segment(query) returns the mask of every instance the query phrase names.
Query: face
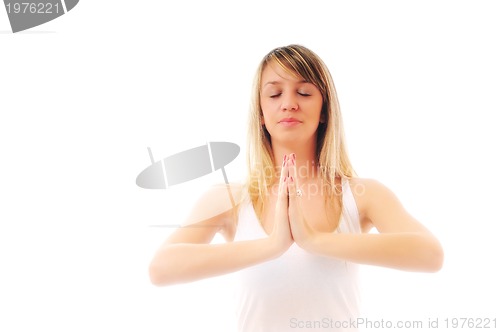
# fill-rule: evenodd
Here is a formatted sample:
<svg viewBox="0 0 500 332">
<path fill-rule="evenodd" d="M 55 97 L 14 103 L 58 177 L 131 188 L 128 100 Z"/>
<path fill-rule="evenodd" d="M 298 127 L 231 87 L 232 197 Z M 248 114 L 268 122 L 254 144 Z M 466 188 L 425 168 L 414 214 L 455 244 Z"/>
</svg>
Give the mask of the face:
<svg viewBox="0 0 500 332">
<path fill-rule="evenodd" d="M 283 69 L 277 64 L 267 64 L 262 73 L 260 102 L 263 113 L 262 122 L 270 134 L 273 141 L 277 140 L 282 141 L 303 142 L 316 139 L 316 133 L 321 117 L 321 111 L 323 102 L 323 98 L 320 91 L 314 84 L 306 82 L 301 77 L 295 77 Z"/>
</svg>

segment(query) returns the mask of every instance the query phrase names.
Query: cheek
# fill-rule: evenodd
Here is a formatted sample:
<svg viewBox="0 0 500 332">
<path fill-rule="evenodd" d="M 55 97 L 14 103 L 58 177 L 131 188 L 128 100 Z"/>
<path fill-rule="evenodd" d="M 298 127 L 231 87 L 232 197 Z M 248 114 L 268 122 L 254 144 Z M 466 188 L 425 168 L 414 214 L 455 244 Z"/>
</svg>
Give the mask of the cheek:
<svg viewBox="0 0 500 332">
<path fill-rule="evenodd" d="M 316 111 L 317 109 L 317 115 L 319 119 L 321 116 L 322 111 L 323 107 L 323 101 L 324 100 L 320 99 L 316 101 L 315 106 Z"/>
<path fill-rule="evenodd" d="M 267 112 L 265 111 L 263 106 L 261 105 L 262 114 L 260 115 L 260 119 L 261 125 L 265 125 L 266 123 L 267 116 Z"/>
<path fill-rule="evenodd" d="M 261 125 L 263 125 L 267 127 L 272 123 L 272 121 L 269 116 L 268 114 L 264 113 L 263 114 L 261 117 Z"/>
<path fill-rule="evenodd" d="M 261 100 L 260 103 L 261 108 L 264 114 L 268 113 L 272 106 L 270 102 L 271 101 L 265 100 Z"/>
<path fill-rule="evenodd" d="M 262 120 L 263 124 L 265 119 L 269 120 L 272 116 L 273 112 L 272 111 L 271 105 L 268 104 L 270 103 L 263 102 L 261 101 L 260 105 L 262 112 L 261 120 Z"/>
</svg>

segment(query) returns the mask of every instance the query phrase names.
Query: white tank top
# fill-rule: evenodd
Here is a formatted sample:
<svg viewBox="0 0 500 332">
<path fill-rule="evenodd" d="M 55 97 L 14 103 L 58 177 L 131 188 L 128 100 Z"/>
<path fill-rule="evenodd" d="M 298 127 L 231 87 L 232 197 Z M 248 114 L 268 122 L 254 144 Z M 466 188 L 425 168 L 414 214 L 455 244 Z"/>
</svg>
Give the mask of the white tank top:
<svg viewBox="0 0 500 332">
<path fill-rule="evenodd" d="M 244 269 L 236 273 L 237 288 L 236 301 L 238 331 L 242 332 L 329 331 L 356 331 L 353 325 L 359 313 L 359 295 L 357 271 L 357 265 L 346 261 L 310 254 L 294 243 L 283 255 L 276 259 Z M 240 241 L 262 238 L 267 236 L 258 220 L 252 205 L 248 199 L 240 207 L 237 228 L 234 241 Z M 343 210 L 337 232 L 344 233 L 361 233 L 357 207 L 347 179 L 342 179 L 343 195 Z"/>
</svg>

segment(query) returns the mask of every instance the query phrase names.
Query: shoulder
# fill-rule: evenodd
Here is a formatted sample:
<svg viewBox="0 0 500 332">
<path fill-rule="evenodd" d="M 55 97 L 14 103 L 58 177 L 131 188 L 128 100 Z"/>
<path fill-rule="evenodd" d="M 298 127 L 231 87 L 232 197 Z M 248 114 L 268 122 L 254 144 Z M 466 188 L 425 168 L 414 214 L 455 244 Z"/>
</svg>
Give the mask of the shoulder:
<svg viewBox="0 0 500 332">
<path fill-rule="evenodd" d="M 233 183 L 227 184 L 223 183 L 214 185 L 199 195 L 195 202 L 191 211 L 184 223 L 184 226 L 193 225 L 203 223 L 211 223 L 219 225 L 220 232 L 224 234 L 231 233 L 238 209 L 244 197 L 245 189 L 244 185 L 239 183 Z"/>
<path fill-rule="evenodd" d="M 349 182 L 350 186 L 353 191 L 353 193 L 357 192 L 358 194 L 362 194 L 368 192 L 375 192 L 389 190 L 386 186 L 379 181 L 375 179 L 369 178 L 363 178 L 353 177 L 348 180 L 350 181 Z"/>
<path fill-rule="evenodd" d="M 386 206 L 400 203 L 394 193 L 385 185 L 379 181 L 371 178 L 353 178 L 355 177 L 349 179 L 349 184 L 358 208 L 361 219 L 367 218 L 376 206 Z"/>
<path fill-rule="evenodd" d="M 227 214 L 238 207 L 241 202 L 243 194 L 243 185 L 234 183 L 229 185 L 223 184 L 212 185 L 210 188 L 199 195 L 195 202 L 191 213 L 185 223 L 186 224 L 193 224 L 214 217 Z"/>
<path fill-rule="evenodd" d="M 349 179 L 349 184 L 352 192 L 356 200 L 360 200 L 360 203 L 368 204 L 374 200 L 396 198 L 393 192 L 385 185 L 379 181 L 374 179 L 368 178 L 353 178 L 355 177 Z"/>
</svg>

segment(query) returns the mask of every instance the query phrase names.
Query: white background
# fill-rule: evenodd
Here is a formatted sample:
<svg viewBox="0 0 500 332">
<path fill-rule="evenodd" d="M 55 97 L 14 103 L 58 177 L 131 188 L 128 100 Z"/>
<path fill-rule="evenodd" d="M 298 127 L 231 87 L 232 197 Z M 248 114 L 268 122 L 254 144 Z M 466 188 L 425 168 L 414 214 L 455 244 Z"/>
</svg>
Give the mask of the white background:
<svg viewBox="0 0 500 332">
<path fill-rule="evenodd" d="M 231 181 L 245 176 L 246 119 L 253 73 L 262 56 L 274 47 L 298 42 L 317 52 L 329 66 L 335 80 L 344 117 L 350 155 L 359 176 L 379 179 L 397 193 L 407 209 L 439 237 L 447 255 L 443 269 L 437 274 L 411 273 L 372 267 L 363 267 L 364 315 L 374 320 L 429 320 L 455 317 L 496 318 L 500 326 L 498 272 L 498 172 L 500 64 L 498 5 L 493 1 L 248 1 L 241 4 L 227 1 L 81 1 L 73 10 L 58 19 L 22 33 L 12 34 L 5 10 L 0 9 L 0 331 L 232 331 L 231 275 L 173 287 L 157 288 L 149 284 L 147 269 L 151 257 L 173 228 L 149 226 L 179 223 L 191 204 L 193 193 L 186 189 L 223 181 L 220 173 L 187 185 L 165 191 L 144 190 L 135 185 L 135 176 L 149 164 L 148 145 L 157 159 L 212 141 L 232 141 L 243 147 L 240 156 L 225 169 Z"/>
</svg>

